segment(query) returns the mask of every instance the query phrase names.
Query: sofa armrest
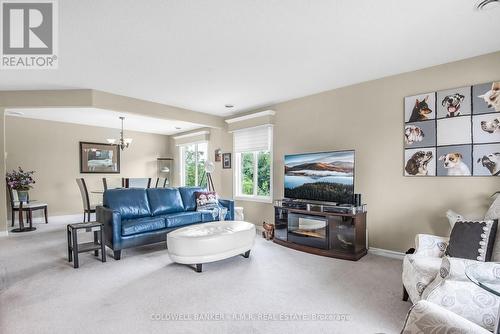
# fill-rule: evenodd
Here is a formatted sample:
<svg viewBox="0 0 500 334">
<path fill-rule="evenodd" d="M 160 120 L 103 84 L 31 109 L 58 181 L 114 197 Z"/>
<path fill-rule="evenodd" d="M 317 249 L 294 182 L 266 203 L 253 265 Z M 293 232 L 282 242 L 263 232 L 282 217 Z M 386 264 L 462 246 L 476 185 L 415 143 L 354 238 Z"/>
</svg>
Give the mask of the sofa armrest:
<svg viewBox="0 0 500 334">
<path fill-rule="evenodd" d="M 440 277 L 443 279 L 459 281 L 470 281 L 465 272 L 467 267 L 471 265 L 475 265 L 475 269 L 474 272 L 476 277 L 484 281 L 499 282 L 497 274 L 500 273 L 500 263 L 492 262 L 485 262 L 460 258 L 444 257 L 440 269 Z"/>
<path fill-rule="evenodd" d="M 401 334 L 410 334 L 428 332 L 441 332 L 445 333 L 457 331 L 461 333 L 480 334 L 491 334 L 488 330 L 462 317 L 457 314 L 435 304 L 424 300 L 418 302 L 410 308 Z"/>
<path fill-rule="evenodd" d="M 415 238 L 415 244 L 416 248 L 415 255 L 421 256 L 436 257 L 443 257 L 445 253 L 448 244 L 449 238 L 445 237 L 441 237 L 428 234 L 417 234 Z"/>
<path fill-rule="evenodd" d="M 234 220 L 234 202 L 233 200 L 223 199 L 219 199 L 219 204 L 228 209 L 228 214 L 226 215 L 226 219 L 229 220 Z"/>
<path fill-rule="evenodd" d="M 99 222 L 104 224 L 104 232 L 107 245 L 111 247 L 114 251 L 115 250 L 121 249 L 121 216 L 120 212 L 111 209 L 103 206 L 96 206 L 96 220 Z"/>
</svg>

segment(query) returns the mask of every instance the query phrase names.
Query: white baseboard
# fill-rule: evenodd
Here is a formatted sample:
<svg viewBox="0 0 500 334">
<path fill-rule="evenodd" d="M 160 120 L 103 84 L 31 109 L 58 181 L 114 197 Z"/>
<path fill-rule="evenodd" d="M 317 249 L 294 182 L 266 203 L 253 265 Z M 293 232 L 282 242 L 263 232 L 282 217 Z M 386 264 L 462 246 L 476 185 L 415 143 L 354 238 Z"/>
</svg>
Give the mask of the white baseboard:
<svg viewBox="0 0 500 334">
<path fill-rule="evenodd" d="M 396 259 L 403 260 L 403 259 L 405 255 L 404 253 L 388 250 L 379 248 L 370 247 L 368 250 L 369 253 L 372 254 L 385 257 Z"/>
<path fill-rule="evenodd" d="M 8 231 L 0 231 L 0 237 L 8 236 Z"/>
</svg>

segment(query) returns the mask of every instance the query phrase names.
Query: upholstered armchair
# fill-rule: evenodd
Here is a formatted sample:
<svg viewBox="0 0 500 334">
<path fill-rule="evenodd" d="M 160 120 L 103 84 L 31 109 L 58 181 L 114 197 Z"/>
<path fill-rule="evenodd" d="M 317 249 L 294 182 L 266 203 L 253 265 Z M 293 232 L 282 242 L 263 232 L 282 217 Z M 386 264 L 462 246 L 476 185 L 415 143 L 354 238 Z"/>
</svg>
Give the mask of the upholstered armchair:
<svg viewBox="0 0 500 334">
<path fill-rule="evenodd" d="M 416 334 L 429 333 L 452 334 L 460 333 L 475 334 L 490 334 L 490 332 L 482 327 L 444 308 L 430 302 L 422 300 L 413 305 L 408 314 L 401 334 Z"/>
<path fill-rule="evenodd" d="M 403 270 L 404 300 L 410 299 L 414 304 L 422 300 L 433 303 L 470 321 L 492 332 L 495 325 L 500 301 L 499 298 L 477 286 L 468 279 L 465 274 L 465 269 L 468 265 L 480 263 L 478 261 L 461 259 L 444 256 L 448 239 L 431 235 L 421 234 L 416 236 L 416 248 L 414 253 L 406 255 L 403 262 Z M 490 262 L 480 262 L 481 275 L 489 279 L 498 279 L 500 285 L 500 263 Z"/>
</svg>

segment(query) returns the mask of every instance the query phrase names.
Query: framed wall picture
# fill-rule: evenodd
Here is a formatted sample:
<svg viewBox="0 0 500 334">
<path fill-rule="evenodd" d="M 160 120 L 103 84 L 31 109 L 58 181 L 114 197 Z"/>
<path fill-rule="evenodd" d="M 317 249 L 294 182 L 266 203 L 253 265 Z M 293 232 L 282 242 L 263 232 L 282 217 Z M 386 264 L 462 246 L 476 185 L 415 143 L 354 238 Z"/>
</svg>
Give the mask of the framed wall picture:
<svg viewBox="0 0 500 334">
<path fill-rule="evenodd" d="M 223 169 L 231 169 L 231 153 L 223 153 L 222 155 L 222 159 Z"/>
<path fill-rule="evenodd" d="M 404 176 L 500 176 L 500 82 L 496 81 L 472 86 L 468 86 L 406 97 L 404 103 Z"/>
<path fill-rule="evenodd" d="M 216 149 L 214 153 L 215 159 L 214 158 L 215 162 L 219 162 L 221 161 L 221 157 L 222 153 L 221 149 Z"/>
<path fill-rule="evenodd" d="M 80 173 L 120 173 L 120 148 L 116 145 L 103 143 L 81 142 L 79 143 L 80 153 Z"/>
</svg>

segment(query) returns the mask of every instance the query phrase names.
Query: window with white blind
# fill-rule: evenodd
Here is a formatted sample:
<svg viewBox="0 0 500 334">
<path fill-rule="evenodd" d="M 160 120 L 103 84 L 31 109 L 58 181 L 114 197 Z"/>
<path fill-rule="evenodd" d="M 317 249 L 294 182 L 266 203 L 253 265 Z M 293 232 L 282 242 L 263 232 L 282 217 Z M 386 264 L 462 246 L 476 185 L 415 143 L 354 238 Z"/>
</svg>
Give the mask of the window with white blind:
<svg viewBox="0 0 500 334">
<path fill-rule="evenodd" d="M 272 126 L 268 125 L 241 130 L 238 130 L 233 133 L 234 139 L 234 146 L 235 164 L 234 168 L 235 186 L 235 198 L 242 200 L 250 200 L 268 202 L 272 202 L 272 162 L 273 158 L 272 154 L 273 132 Z"/>
</svg>

